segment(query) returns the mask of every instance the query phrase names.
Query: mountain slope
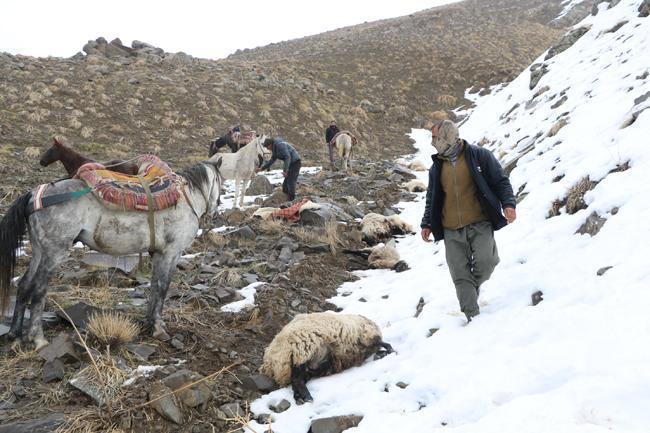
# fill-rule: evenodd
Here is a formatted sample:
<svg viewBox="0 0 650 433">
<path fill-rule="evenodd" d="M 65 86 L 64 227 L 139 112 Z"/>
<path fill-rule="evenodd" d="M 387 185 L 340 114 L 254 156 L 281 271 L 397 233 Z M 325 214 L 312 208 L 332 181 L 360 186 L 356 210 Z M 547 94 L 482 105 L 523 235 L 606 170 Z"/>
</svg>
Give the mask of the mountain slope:
<svg viewBox="0 0 650 433">
<path fill-rule="evenodd" d="M 517 222 L 496 233 L 501 263 L 481 291 L 481 316 L 465 327 L 444 259 L 444 246 L 425 244 L 416 235 L 400 240 L 398 251 L 413 269 L 401 274 L 388 271 L 363 272 L 361 281 L 344 284 L 333 301 L 346 313 L 361 313 L 377 321 L 398 354 L 308 384 L 316 402 L 273 415 L 273 431 L 281 433 L 305 433 L 313 419 L 348 414 L 364 415 L 355 432 L 435 431 L 454 432 L 647 432 L 650 402 L 650 350 L 646 343 L 650 328 L 648 316 L 650 274 L 647 269 L 650 167 L 646 138 L 650 135 L 650 84 L 647 57 L 650 41 L 650 18 L 638 17 L 641 0 L 623 0 L 609 10 L 606 3 L 575 28 L 590 28 L 571 47 L 547 60 L 537 59 L 548 70 L 531 90 L 528 69 L 507 86 L 494 87 L 493 94 L 479 99 L 460 133 L 469 140 L 484 142 L 508 167 L 519 201 Z M 268 412 L 269 405 L 292 395 L 284 388 L 253 403 L 255 413 Z M 414 158 L 429 162 L 429 132 L 420 129 L 412 134 L 420 151 Z M 419 203 L 405 203 L 402 216 L 417 226 L 424 206 L 421 194 Z M 544 301 L 531 307 L 531 293 L 542 290 Z M 415 314 L 420 297 L 425 303 L 420 315 Z"/>
</svg>

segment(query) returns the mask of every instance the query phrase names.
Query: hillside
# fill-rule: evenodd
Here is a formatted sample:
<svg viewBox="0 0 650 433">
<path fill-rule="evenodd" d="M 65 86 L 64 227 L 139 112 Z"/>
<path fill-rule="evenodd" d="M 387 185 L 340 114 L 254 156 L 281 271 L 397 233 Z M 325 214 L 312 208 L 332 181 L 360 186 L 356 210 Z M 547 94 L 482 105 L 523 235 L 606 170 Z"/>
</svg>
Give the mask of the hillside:
<svg viewBox="0 0 650 433">
<path fill-rule="evenodd" d="M 381 271 L 360 272 L 361 280 L 344 284 L 332 301 L 345 313 L 362 313 L 380 323 L 385 337 L 399 353 L 329 378 L 314 380 L 309 385 L 316 403 L 273 415 L 273 432 L 304 433 L 315 418 L 348 415 L 363 417 L 354 432 L 436 431 L 453 432 L 645 432 L 650 420 L 650 352 L 647 345 L 650 276 L 647 270 L 650 206 L 647 199 L 650 168 L 647 145 L 650 128 L 650 84 L 647 54 L 650 50 L 650 1 L 631 0 L 600 4 L 589 17 L 575 27 L 562 42 L 539 58 L 509 85 L 493 87 L 491 96 L 479 97 L 460 133 L 470 141 L 486 143 L 508 169 L 518 201 L 518 221 L 496 233 L 501 262 L 490 280 L 481 287 L 481 316 L 465 327 L 445 261 L 444 245 L 424 244 L 417 234 L 401 240 L 397 249 L 413 269 L 403 274 Z M 253 403 L 252 410 L 261 414 L 282 398 L 292 399 L 289 389 L 278 390 Z M 414 158 L 430 162 L 430 133 L 424 129 L 411 133 L 419 150 Z M 418 225 L 424 205 L 422 193 L 419 203 L 404 203 L 401 215 Z M 531 84 L 531 71 L 545 70 L 538 82 Z M 533 307 L 531 295 L 541 290 L 543 301 Z M 253 423 L 252 428 L 262 432 L 264 427 Z"/>
<path fill-rule="evenodd" d="M 84 45 L 85 52 L 68 59 L 0 54 L 0 174 L 13 180 L 0 188 L 0 206 L 5 206 L 14 192 L 59 176 L 61 169 L 39 169 L 36 159 L 43 146 L 54 134 L 96 159 L 128 157 L 145 152 L 156 152 L 177 168 L 205 156 L 208 141 L 237 123 L 268 133 L 279 134 L 296 144 L 308 163 L 322 163 L 325 157 L 322 130 L 333 117 L 361 138 L 357 156 L 394 156 L 410 149 L 403 132 L 431 119 L 435 110 L 450 109 L 462 102 L 465 88 L 479 89 L 510 79 L 559 37 L 559 22 L 547 24 L 562 2 L 491 0 L 483 2 L 469 1 L 398 18 L 341 29 L 318 36 L 273 45 L 215 61 L 194 58 L 184 53 L 166 53 L 161 49 L 137 42 L 126 48 L 118 39 L 108 42 L 102 38 Z"/>
</svg>

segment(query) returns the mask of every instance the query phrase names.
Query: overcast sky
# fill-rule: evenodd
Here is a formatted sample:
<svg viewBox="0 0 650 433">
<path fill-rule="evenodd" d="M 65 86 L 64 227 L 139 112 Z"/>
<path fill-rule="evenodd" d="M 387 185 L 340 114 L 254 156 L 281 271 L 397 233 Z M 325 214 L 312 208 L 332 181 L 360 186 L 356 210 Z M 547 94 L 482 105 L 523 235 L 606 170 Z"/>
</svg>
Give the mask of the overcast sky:
<svg viewBox="0 0 650 433">
<path fill-rule="evenodd" d="M 101 2 L 74 0 L 0 0 L 0 51 L 35 56 L 71 56 L 80 51 L 87 40 L 103 36 L 109 41 L 118 36 L 126 46 L 134 39 L 150 43 L 169 52 L 183 51 L 196 57 L 222 58 L 240 48 L 248 48 L 319 33 L 341 27 L 380 19 L 400 16 L 459 0 L 332 0 L 326 1 L 292 0 L 233 0 L 227 1 L 169 0 L 113 0 Z"/>
</svg>

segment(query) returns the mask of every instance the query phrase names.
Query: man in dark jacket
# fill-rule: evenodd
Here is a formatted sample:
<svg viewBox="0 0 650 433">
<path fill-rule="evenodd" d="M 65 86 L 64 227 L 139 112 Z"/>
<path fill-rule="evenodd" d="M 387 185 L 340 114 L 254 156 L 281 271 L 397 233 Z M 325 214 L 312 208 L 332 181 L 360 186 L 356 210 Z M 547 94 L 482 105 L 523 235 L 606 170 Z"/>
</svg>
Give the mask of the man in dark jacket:
<svg viewBox="0 0 650 433">
<path fill-rule="evenodd" d="M 456 125 L 448 119 L 435 124 L 432 130 L 432 143 L 438 153 L 432 156 L 433 163 L 429 171 L 429 181 L 424 214 L 421 224 L 421 237 L 426 242 L 431 242 L 430 235 L 437 241 L 444 239 L 447 263 L 455 286 L 461 310 L 469 321 L 479 313 L 478 298 L 480 285 L 488 280 L 499 261 L 494 232 L 516 220 L 516 203 L 510 182 L 499 163 L 490 151 L 470 144 L 460 138 Z"/>
<path fill-rule="evenodd" d="M 297 180 L 301 166 L 301 160 L 299 155 L 295 148 L 281 138 L 278 137 L 274 138 L 267 138 L 263 144 L 266 148 L 272 151 L 272 155 L 271 159 L 260 167 L 257 171 L 265 170 L 269 170 L 277 159 L 282 160 L 284 164 L 283 169 L 283 175 L 285 179 L 282 186 L 282 190 L 288 197 L 289 201 L 293 201 L 295 197 L 296 186 Z"/>
<path fill-rule="evenodd" d="M 331 121 L 329 126 L 326 130 L 325 135 L 326 142 L 328 147 L 329 157 L 330 163 L 333 168 L 334 166 L 333 151 L 333 147 L 332 140 L 336 134 L 340 131 L 335 121 Z"/>
</svg>

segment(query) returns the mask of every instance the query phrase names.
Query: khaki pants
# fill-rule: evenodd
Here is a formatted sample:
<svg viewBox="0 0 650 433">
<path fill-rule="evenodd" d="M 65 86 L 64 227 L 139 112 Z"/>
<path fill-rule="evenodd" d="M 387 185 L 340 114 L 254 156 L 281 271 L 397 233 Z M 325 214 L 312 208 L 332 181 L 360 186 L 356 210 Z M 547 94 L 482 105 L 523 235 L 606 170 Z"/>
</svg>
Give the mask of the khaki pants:
<svg viewBox="0 0 650 433">
<path fill-rule="evenodd" d="M 444 229 L 444 240 L 446 251 L 446 259 L 456 290 L 461 310 L 469 320 L 479 314 L 478 298 L 480 285 L 488 280 L 499 261 L 499 259 L 492 226 L 490 222 L 484 221 L 469 225 L 457 230 Z"/>
</svg>

